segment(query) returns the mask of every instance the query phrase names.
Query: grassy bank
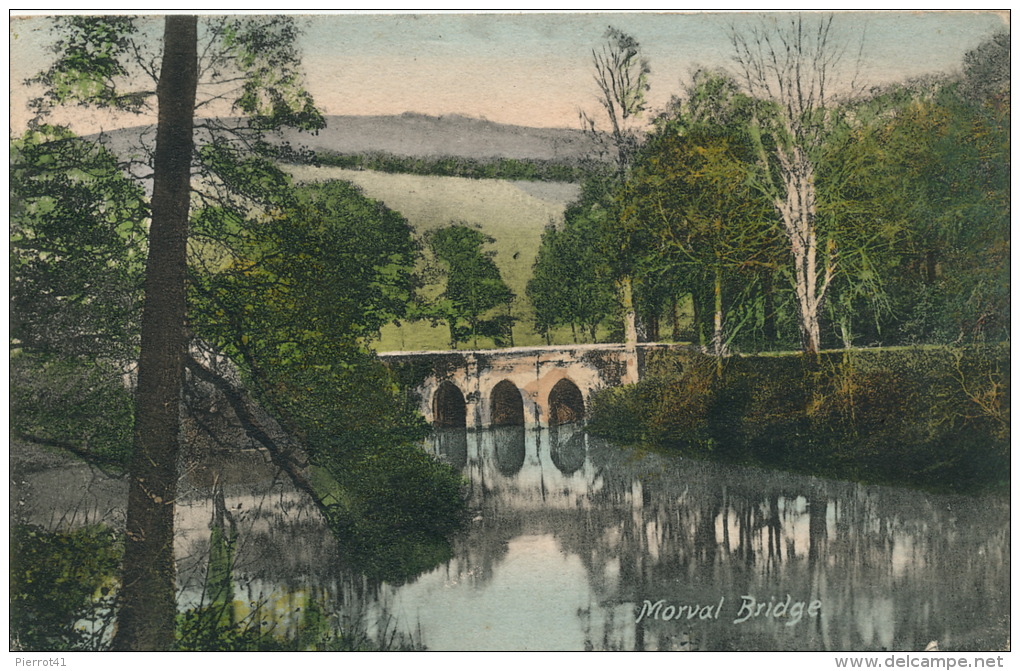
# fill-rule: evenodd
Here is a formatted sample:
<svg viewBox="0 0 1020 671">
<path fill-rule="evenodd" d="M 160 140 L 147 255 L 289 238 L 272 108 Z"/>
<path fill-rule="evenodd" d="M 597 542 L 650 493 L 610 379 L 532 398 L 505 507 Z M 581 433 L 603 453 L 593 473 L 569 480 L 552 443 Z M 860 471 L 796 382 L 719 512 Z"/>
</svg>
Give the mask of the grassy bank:
<svg viewBox="0 0 1020 671">
<path fill-rule="evenodd" d="M 906 485 L 942 491 L 1007 491 L 1010 474 L 1009 445 L 1009 346 L 1002 345 L 961 348 L 907 348 L 827 352 L 811 357 L 795 354 L 724 358 L 720 369 L 717 359 L 692 353 L 660 352 L 651 354 L 645 379 L 637 385 L 606 390 L 592 400 L 590 430 L 623 443 L 641 443 L 691 456 L 866 482 Z"/>
</svg>

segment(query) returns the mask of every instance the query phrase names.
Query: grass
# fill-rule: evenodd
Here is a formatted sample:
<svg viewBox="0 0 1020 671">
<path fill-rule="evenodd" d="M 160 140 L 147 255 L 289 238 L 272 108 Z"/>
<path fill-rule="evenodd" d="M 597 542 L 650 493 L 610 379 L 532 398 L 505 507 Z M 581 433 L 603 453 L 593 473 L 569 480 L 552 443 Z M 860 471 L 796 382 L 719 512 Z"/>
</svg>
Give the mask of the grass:
<svg viewBox="0 0 1020 671">
<path fill-rule="evenodd" d="M 517 320 L 513 333 L 515 346 L 544 345 L 544 339 L 533 329 L 533 311 L 525 296 L 525 287 L 530 278 L 544 228 L 551 222 L 562 222 L 565 206 L 579 195 L 579 186 L 570 183 L 528 182 L 396 174 L 329 167 L 288 166 L 287 169 L 297 182 L 312 182 L 338 179 L 353 182 L 368 196 L 381 201 L 404 216 L 419 234 L 457 222 L 475 226 L 495 240 L 490 249 L 495 252 L 495 261 L 508 285 L 517 297 L 513 310 Z M 424 322 L 385 326 L 376 347 L 380 351 L 449 349 L 449 338 L 446 326 L 433 327 Z M 424 289 L 425 296 L 436 295 L 442 290 L 437 284 Z"/>
</svg>

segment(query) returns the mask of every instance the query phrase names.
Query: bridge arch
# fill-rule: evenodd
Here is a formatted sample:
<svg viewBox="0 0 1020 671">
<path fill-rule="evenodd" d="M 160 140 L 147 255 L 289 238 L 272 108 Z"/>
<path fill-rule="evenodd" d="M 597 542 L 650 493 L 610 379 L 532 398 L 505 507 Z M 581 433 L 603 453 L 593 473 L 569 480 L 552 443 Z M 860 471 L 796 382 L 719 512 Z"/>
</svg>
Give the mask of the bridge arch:
<svg viewBox="0 0 1020 671">
<path fill-rule="evenodd" d="M 456 385 L 447 380 L 440 383 L 433 396 L 433 403 L 432 412 L 434 425 L 443 428 L 463 428 L 467 426 L 467 408 L 464 395 Z"/>
<path fill-rule="evenodd" d="M 584 399 L 580 388 L 568 378 L 564 377 L 556 383 L 550 391 L 547 402 L 549 425 L 556 425 L 575 422 L 583 420 L 585 415 Z"/>
<path fill-rule="evenodd" d="M 505 378 L 493 387 L 490 397 L 490 426 L 524 426 L 525 421 L 523 395 L 516 385 Z"/>
</svg>

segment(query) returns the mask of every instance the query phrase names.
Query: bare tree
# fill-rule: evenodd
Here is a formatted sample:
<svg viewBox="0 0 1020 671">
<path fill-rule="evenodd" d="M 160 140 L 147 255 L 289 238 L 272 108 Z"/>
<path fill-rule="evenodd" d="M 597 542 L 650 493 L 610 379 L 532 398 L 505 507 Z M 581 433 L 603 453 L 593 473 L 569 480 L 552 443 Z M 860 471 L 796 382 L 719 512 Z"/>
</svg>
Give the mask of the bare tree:
<svg viewBox="0 0 1020 671">
<path fill-rule="evenodd" d="M 747 93 L 760 101 L 754 120 L 756 142 L 760 160 L 764 167 L 762 184 L 780 217 L 784 234 L 789 243 L 793 266 L 791 281 L 796 294 L 803 350 L 812 354 L 820 348 L 819 313 L 837 266 L 839 249 L 835 237 L 823 235 L 818 227 L 816 166 L 826 138 L 831 112 L 839 100 L 858 92 L 853 78 L 842 77 L 844 60 L 851 42 L 839 38 L 833 31 L 833 15 L 810 18 L 798 14 L 787 16 L 765 16 L 760 24 L 744 32 L 731 29 L 734 56 Z"/>
<path fill-rule="evenodd" d="M 587 133 L 605 146 L 610 145 L 609 150 L 623 179 L 639 140 L 639 132 L 635 122 L 647 108 L 645 93 L 649 90 L 648 79 L 650 68 L 648 61 L 640 55 L 640 45 L 634 37 L 609 25 L 604 36 L 606 41 L 600 49 L 592 49 L 592 60 L 594 68 L 594 78 L 600 92 L 598 99 L 609 120 L 609 132 L 600 131 L 597 121 L 583 110 L 580 114 L 582 125 Z"/>
</svg>

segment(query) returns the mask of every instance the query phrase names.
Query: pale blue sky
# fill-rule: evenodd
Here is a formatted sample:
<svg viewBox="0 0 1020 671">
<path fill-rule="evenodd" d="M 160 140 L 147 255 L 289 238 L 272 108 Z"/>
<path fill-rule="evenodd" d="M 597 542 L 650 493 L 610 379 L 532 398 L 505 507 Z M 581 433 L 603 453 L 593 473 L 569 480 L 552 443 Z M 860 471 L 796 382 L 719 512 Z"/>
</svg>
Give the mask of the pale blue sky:
<svg viewBox="0 0 1020 671">
<path fill-rule="evenodd" d="M 652 67 L 650 103 L 658 108 L 680 89 L 680 82 L 695 66 L 730 67 L 729 29 L 759 18 L 749 14 L 573 13 L 569 14 L 434 14 L 388 15 L 340 14 L 302 16 L 305 32 L 301 40 L 309 88 L 326 114 L 397 114 L 408 111 L 432 114 L 461 114 L 521 125 L 577 127 L 577 109 L 596 110 L 595 87 L 591 77 L 591 49 L 600 45 L 605 28 L 611 24 L 637 37 Z M 881 83 L 926 73 L 958 69 L 964 53 L 1007 25 L 1001 15 L 985 12 L 883 12 L 840 13 L 836 24 L 855 44 L 864 35 L 863 81 Z M 46 64 L 40 43 L 51 38 L 43 31 L 34 30 L 44 22 L 36 18 L 11 22 L 12 126 L 16 131 L 25 118 L 21 111 L 25 95 L 20 80 Z M 67 119 L 84 124 L 89 118 L 78 111 Z"/>
</svg>

